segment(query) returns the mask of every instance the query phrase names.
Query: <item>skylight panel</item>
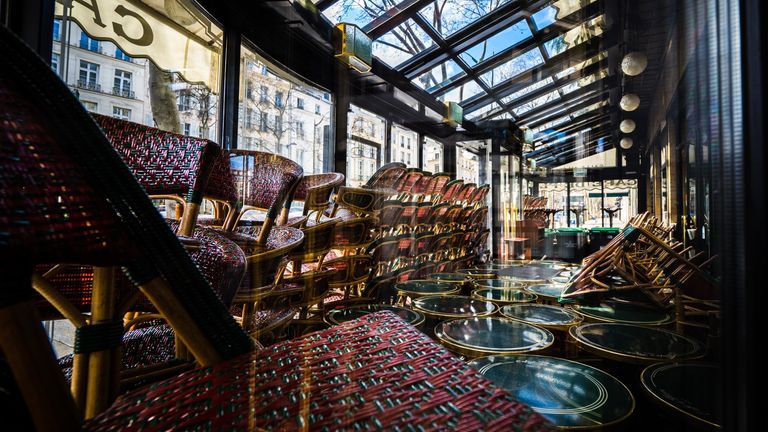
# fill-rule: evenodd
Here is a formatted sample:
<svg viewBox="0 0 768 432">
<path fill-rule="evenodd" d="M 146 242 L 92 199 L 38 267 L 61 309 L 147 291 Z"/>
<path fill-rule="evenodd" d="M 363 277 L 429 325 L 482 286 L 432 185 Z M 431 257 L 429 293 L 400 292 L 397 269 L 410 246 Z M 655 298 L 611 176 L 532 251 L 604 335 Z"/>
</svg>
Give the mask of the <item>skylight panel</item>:
<svg viewBox="0 0 768 432">
<path fill-rule="evenodd" d="M 490 86 L 493 87 L 545 62 L 538 48 L 533 48 L 524 53 L 506 62 L 483 74 L 481 78 Z"/>
<path fill-rule="evenodd" d="M 464 71 L 453 60 L 449 60 L 435 67 L 431 70 L 412 80 L 413 83 L 419 87 L 431 93 L 436 91 L 444 87 L 454 81 L 454 78 L 460 77 L 464 75 Z"/>
<path fill-rule="evenodd" d="M 525 20 L 521 20 L 509 27 L 466 50 L 459 55 L 468 65 L 473 66 L 513 47 L 523 41 L 529 39 L 532 35 L 530 28 Z"/>
<path fill-rule="evenodd" d="M 602 15 L 578 26 L 555 38 L 544 43 L 544 47 L 549 58 L 553 57 L 575 46 L 582 44 L 590 39 L 603 33 L 606 25 L 605 15 Z"/>
<path fill-rule="evenodd" d="M 440 8 L 435 9 L 435 2 L 431 2 L 420 11 L 420 15 L 430 23 L 441 36 L 445 38 L 449 36 L 490 13 L 509 2 L 510 0 L 446 0 L 440 3 Z M 373 0 L 378 2 L 383 0 Z"/>
<path fill-rule="evenodd" d="M 373 55 L 392 67 L 396 67 L 411 58 L 412 56 L 432 47 L 435 43 L 411 18 L 373 42 Z"/>
</svg>

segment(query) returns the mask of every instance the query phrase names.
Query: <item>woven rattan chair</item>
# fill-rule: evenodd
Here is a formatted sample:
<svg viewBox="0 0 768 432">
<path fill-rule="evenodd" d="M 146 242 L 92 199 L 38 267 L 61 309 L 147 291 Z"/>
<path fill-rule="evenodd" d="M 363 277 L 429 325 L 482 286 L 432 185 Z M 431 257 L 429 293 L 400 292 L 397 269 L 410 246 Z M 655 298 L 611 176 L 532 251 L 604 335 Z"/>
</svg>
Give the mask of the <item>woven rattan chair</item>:
<svg viewBox="0 0 768 432">
<path fill-rule="evenodd" d="M 3 27 L 0 31 L 0 49 L 3 53 L 0 75 L 1 122 L 0 191 L 2 199 L 0 222 L 0 269 L 4 282 L 0 306 L 0 346 L 18 382 L 22 382 L 22 393 L 39 429 L 72 429 L 78 417 L 72 398 L 42 333 L 38 314 L 31 301 L 32 269 L 35 264 L 50 262 L 76 263 L 95 266 L 90 327 L 79 334 L 77 351 L 89 353 L 89 369 L 110 373 L 92 374 L 86 389 L 77 391 L 76 397 L 84 396 L 85 416 L 95 415 L 109 404 L 109 398 L 88 397 L 107 393 L 117 369 L 107 366 L 113 363 L 122 335 L 122 309 L 132 301 L 115 304 L 114 278 L 117 266 L 123 267 L 138 288 L 166 318 L 201 364 L 209 365 L 251 350 L 252 342 L 238 327 L 186 251 L 97 125 L 66 86 L 52 72 L 48 66 Z M 70 309 L 65 316 L 77 319 L 79 311 Z M 130 300 L 135 293 L 120 293 Z M 49 298 L 56 302 L 55 293 Z"/>
<path fill-rule="evenodd" d="M 450 180 L 452 181 L 447 182 L 440 193 L 440 198 L 435 202 L 453 202 L 456 194 L 464 186 L 464 182 L 462 179 Z"/>
<path fill-rule="evenodd" d="M 384 165 L 379 168 L 363 186 L 363 188 L 372 189 L 377 189 L 393 191 L 397 182 L 406 172 L 406 165 L 400 162 L 393 162 Z"/>
<path fill-rule="evenodd" d="M 405 428 L 414 425 L 446 429 L 497 429 L 552 430 L 545 420 L 390 312 L 375 313 L 310 336 L 253 352 L 254 345 L 227 312 L 166 223 L 86 111 L 46 64 L 0 25 L 0 129 L 0 273 L 4 278 L 0 297 L 0 348 L 39 431 L 110 430 L 229 430 L 326 428 L 337 429 Z M 204 367 L 125 395 L 95 418 L 83 424 L 31 301 L 31 269 L 36 263 L 62 260 L 105 266 L 122 265 L 173 326 Z M 105 321 L 103 330 L 88 335 L 89 346 L 107 342 L 96 354 L 109 350 L 116 338 L 108 332 L 114 326 Z M 109 351 L 101 360 L 112 361 Z"/>
<path fill-rule="evenodd" d="M 305 175 L 300 181 L 293 198 L 293 203 L 303 203 L 302 214 L 307 217 L 314 216 L 309 221 L 320 222 L 324 212 L 329 206 L 331 196 L 335 188 L 343 184 L 345 179 L 345 175 L 338 173 L 324 173 L 320 174 Z"/>
</svg>

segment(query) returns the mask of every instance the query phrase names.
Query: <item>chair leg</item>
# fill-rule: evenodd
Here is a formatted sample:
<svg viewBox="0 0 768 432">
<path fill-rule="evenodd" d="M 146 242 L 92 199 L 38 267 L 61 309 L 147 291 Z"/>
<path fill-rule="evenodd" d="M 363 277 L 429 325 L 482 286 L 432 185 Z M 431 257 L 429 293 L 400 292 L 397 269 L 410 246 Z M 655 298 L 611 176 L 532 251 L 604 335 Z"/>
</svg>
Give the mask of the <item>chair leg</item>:
<svg viewBox="0 0 768 432">
<path fill-rule="evenodd" d="M 53 351 L 41 325 L 37 311 L 31 302 L 27 301 L 0 308 L 0 346 L 13 372 L 14 377 L 20 388 L 24 399 L 38 431 L 76 431 L 80 429 L 81 419 L 63 376 L 55 360 Z"/>
<path fill-rule="evenodd" d="M 88 380 L 85 415 L 86 419 L 94 417 L 108 407 L 111 403 L 110 395 L 115 394 L 118 371 L 112 368 L 115 348 L 90 353 L 88 363 Z M 112 322 L 115 318 L 115 267 L 94 267 L 91 324 L 98 324 L 102 322 Z"/>
<path fill-rule="evenodd" d="M 148 298 L 174 329 L 199 363 L 203 366 L 208 366 L 222 361 L 221 356 L 209 342 L 188 312 L 180 306 L 180 302 L 162 278 L 158 277 L 147 282 L 139 287 L 142 292 Z"/>
</svg>

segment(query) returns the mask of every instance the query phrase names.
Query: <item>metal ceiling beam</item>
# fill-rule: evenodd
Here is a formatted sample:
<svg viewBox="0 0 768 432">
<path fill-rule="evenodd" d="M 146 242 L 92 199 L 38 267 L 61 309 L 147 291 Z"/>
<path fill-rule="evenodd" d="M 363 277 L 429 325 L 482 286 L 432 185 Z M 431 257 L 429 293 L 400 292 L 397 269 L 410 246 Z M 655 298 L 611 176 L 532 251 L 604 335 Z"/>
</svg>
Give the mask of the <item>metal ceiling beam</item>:
<svg viewBox="0 0 768 432">
<path fill-rule="evenodd" d="M 530 117 L 525 120 L 520 122 L 520 127 L 526 127 L 530 129 L 534 129 L 539 126 L 552 120 L 569 114 L 591 105 L 605 100 L 605 95 L 610 89 L 604 89 L 603 91 L 593 92 L 589 94 L 582 94 L 570 101 L 565 102 L 561 101 L 559 106 L 550 106 L 548 110 L 537 114 L 536 116 Z M 560 112 L 562 108 L 566 112 Z"/>
<path fill-rule="evenodd" d="M 382 36 L 407 20 L 428 4 L 435 0 L 405 0 L 390 9 L 380 16 L 374 19 L 361 29 L 372 39 L 375 40 Z M 396 13 L 389 13 L 396 9 Z"/>
<path fill-rule="evenodd" d="M 565 136 L 571 133 L 588 128 L 594 128 L 603 126 L 610 123 L 610 114 L 603 114 L 591 117 L 590 119 L 574 123 L 565 128 L 554 130 L 543 140 L 534 143 L 535 147 L 546 146 L 561 139 Z"/>
<path fill-rule="evenodd" d="M 335 3 L 341 0 L 318 0 L 315 4 L 315 5 L 318 9 L 322 11 L 326 9 Z"/>
<path fill-rule="evenodd" d="M 604 61 L 602 61 L 588 66 L 581 70 L 560 79 L 553 80 L 553 83 L 548 84 L 525 95 L 520 99 L 514 102 L 514 105 L 509 103 L 505 104 L 501 103 L 501 99 L 509 95 L 500 96 L 498 101 L 502 107 L 509 108 L 514 108 L 529 102 L 550 92 L 555 91 L 574 82 L 578 81 L 584 75 L 588 76 L 600 71 L 602 69 L 608 66 Z M 480 119 L 483 120 L 494 115 L 498 115 L 498 110 Z"/>
<path fill-rule="evenodd" d="M 520 123 L 525 124 L 542 117 L 551 116 L 565 106 L 570 111 L 571 106 L 583 100 L 592 98 L 596 95 L 602 95 L 608 92 L 611 88 L 615 87 L 615 80 L 609 79 L 592 83 L 582 88 L 582 91 L 577 91 L 558 98 L 543 104 L 530 110 L 525 113 L 520 115 Z"/>
<path fill-rule="evenodd" d="M 561 142 L 547 146 L 547 147 L 537 149 L 530 152 L 526 153 L 526 157 L 540 157 L 541 155 L 554 154 L 559 154 L 570 151 L 574 146 L 576 142 L 576 133 Z M 595 137 L 586 141 L 585 144 L 596 142 L 598 138 L 612 135 L 613 129 L 610 125 L 604 125 L 589 132 L 588 138 Z"/>
<path fill-rule="evenodd" d="M 604 49 L 599 37 L 591 39 L 584 44 L 573 48 L 551 58 L 544 63 L 511 78 L 507 81 L 496 86 L 493 90 L 499 97 L 504 97 L 523 89 L 535 83 L 548 77 L 553 77 L 558 73 L 565 71 L 565 70 L 599 54 Z M 490 99 L 489 95 L 481 95 L 471 99 L 467 100 L 462 106 L 467 110 L 488 104 Z"/>
</svg>

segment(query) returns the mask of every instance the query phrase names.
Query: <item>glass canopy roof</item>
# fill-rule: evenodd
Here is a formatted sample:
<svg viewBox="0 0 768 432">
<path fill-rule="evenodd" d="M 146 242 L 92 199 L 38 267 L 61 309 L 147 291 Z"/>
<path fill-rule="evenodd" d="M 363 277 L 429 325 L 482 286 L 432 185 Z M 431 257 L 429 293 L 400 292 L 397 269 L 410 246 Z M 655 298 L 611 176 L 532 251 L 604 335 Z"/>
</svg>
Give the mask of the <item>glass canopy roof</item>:
<svg viewBox="0 0 768 432">
<path fill-rule="evenodd" d="M 440 101 L 460 102 L 468 120 L 476 122 L 506 118 L 533 130 L 535 140 L 549 139 L 552 129 L 575 129 L 582 118 L 604 114 L 608 101 L 608 87 L 615 85 L 607 65 L 607 44 L 603 40 L 611 25 L 602 0 L 362 0 L 316 0 L 317 6 L 332 23 L 348 22 L 358 25 L 373 39 L 373 55 Z M 601 116 L 607 124 L 609 116 Z"/>
</svg>

